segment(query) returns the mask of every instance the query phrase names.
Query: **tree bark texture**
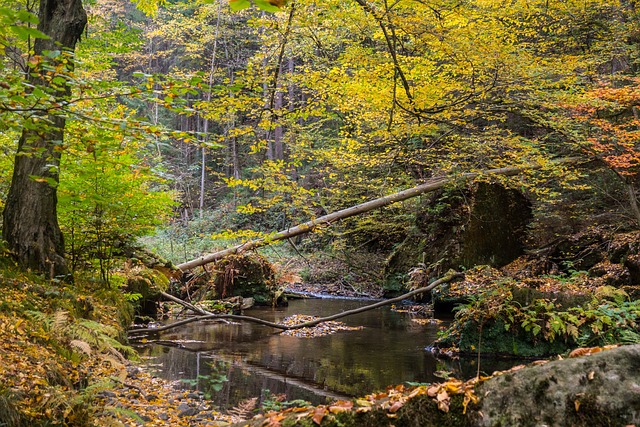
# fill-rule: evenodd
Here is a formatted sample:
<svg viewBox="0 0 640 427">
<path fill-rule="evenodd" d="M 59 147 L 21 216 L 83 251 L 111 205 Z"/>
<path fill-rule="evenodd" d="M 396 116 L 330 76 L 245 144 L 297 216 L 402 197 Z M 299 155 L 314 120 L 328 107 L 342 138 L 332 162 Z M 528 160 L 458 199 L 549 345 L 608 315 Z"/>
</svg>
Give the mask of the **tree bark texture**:
<svg viewBox="0 0 640 427">
<path fill-rule="evenodd" d="M 63 238 L 57 219 L 57 185 L 59 178 L 59 167 L 65 123 L 63 116 L 50 113 L 28 118 L 29 126 L 25 126 L 18 144 L 12 180 L 3 215 L 3 236 L 21 266 L 55 276 L 68 274 L 68 270 L 64 257 L 64 245 Z M 87 17 L 80 0 L 41 0 L 40 5 L 38 30 L 48 35 L 50 39 L 36 39 L 34 46 L 35 55 L 41 56 L 47 51 L 62 50 L 73 51 L 85 28 Z M 32 76 L 28 78 L 35 85 L 46 85 L 46 81 L 38 76 Z M 56 91 L 56 95 L 62 99 L 70 93 L 68 86 Z M 62 54 L 61 58 L 70 59 Z"/>
<path fill-rule="evenodd" d="M 499 175 L 510 176 L 521 174 L 526 171 L 541 169 L 541 165 L 529 165 L 531 166 L 511 167 L 493 169 L 482 172 L 467 173 L 455 176 L 435 178 L 425 183 L 409 189 L 338 211 L 276 233 L 266 238 L 253 240 L 221 251 L 206 255 L 176 266 L 183 271 L 187 271 L 199 266 L 214 262 L 231 254 L 240 253 L 267 245 L 273 242 L 290 238 L 310 232 L 320 227 L 327 226 L 336 221 L 347 218 L 398 202 L 406 200 L 441 188 L 457 180 L 467 180 L 483 176 Z M 571 158 L 559 159 L 555 164 L 562 164 L 573 163 L 581 159 Z"/>
</svg>

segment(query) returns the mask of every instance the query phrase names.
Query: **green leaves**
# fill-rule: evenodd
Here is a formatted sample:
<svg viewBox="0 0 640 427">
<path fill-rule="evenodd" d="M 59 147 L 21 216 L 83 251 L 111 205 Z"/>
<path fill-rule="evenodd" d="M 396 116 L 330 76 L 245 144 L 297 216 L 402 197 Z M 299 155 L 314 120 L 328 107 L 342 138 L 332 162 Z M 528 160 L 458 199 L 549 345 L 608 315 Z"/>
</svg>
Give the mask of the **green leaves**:
<svg viewBox="0 0 640 427">
<path fill-rule="evenodd" d="M 162 6 L 166 4 L 166 0 L 132 0 L 136 5 L 137 8 L 149 16 L 155 17 L 157 14 L 159 6 Z"/>
<path fill-rule="evenodd" d="M 253 4 L 259 9 L 269 12 L 277 12 L 282 10 L 286 3 L 284 0 L 253 0 Z M 250 0 L 229 0 L 229 4 L 232 11 L 238 11 L 249 8 L 252 4 Z"/>
<path fill-rule="evenodd" d="M 38 23 L 39 21 L 36 15 L 23 10 L 14 10 L 0 6 L 0 40 L 6 37 L 16 37 L 21 40 L 25 41 L 31 38 L 39 38 L 48 39 L 49 37 L 32 26 L 39 24 Z"/>
<path fill-rule="evenodd" d="M 269 12 L 278 12 L 283 8 L 285 4 L 285 0 L 254 0 L 256 6 L 260 9 Z"/>
<path fill-rule="evenodd" d="M 28 40 L 30 38 L 41 38 L 45 39 L 49 38 L 45 34 L 34 28 L 22 25 L 13 25 L 9 27 L 9 30 L 13 32 L 14 35 L 20 39 L 24 40 Z"/>
<path fill-rule="evenodd" d="M 248 0 L 229 0 L 229 4 L 231 9 L 234 11 L 239 11 L 250 7 L 252 3 Z"/>
</svg>

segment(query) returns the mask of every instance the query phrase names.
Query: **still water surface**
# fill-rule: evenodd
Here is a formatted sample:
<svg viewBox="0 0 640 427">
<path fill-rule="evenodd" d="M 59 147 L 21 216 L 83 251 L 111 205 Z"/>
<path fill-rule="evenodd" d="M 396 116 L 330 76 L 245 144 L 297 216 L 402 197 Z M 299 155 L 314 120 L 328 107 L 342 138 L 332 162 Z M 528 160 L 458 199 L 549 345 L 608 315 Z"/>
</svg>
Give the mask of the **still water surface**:
<svg viewBox="0 0 640 427">
<path fill-rule="evenodd" d="M 324 337 L 302 338 L 283 335 L 272 328 L 245 322 L 235 324 L 207 323 L 193 323 L 162 336 L 163 340 L 182 341 L 183 348 L 157 345 L 139 349 L 157 369 L 160 376 L 170 380 L 178 380 L 210 395 L 215 403 L 223 407 L 232 406 L 247 398 L 272 394 L 286 394 L 286 400 L 302 399 L 317 404 L 330 399 L 351 397 L 385 389 L 389 385 L 410 382 L 424 382 L 441 381 L 433 373 L 450 372 L 459 379 L 476 375 L 475 359 L 447 361 L 437 359 L 424 348 L 433 343 L 442 324 L 421 325 L 412 321 L 410 314 L 393 311 L 388 307 L 381 308 L 339 319 L 350 326 L 364 326 L 360 330 L 342 331 Z M 244 314 L 276 322 L 294 314 L 326 316 L 370 304 L 371 301 L 343 299 L 303 299 L 290 301 L 289 307 L 275 308 L 255 308 L 247 310 Z M 502 367 L 492 361 L 482 361 L 483 371 L 509 367 L 513 361 Z"/>
</svg>

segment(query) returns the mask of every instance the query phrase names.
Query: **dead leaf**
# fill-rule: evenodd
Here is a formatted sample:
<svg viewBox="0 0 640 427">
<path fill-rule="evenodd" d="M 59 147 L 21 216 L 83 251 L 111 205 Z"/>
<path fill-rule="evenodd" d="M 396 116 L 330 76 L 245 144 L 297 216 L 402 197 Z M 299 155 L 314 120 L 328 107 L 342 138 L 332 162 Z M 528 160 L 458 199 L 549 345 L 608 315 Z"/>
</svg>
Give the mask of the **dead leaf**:
<svg viewBox="0 0 640 427">
<path fill-rule="evenodd" d="M 350 408 L 348 408 L 340 406 L 330 406 L 328 411 L 334 414 L 335 414 L 343 412 L 346 412 L 350 410 Z"/>
<path fill-rule="evenodd" d="M 352 401 L 348 401 L 342 400 L 343 401 L 338 401 L 333 404 L 332 406 L 337 407 L 348 409 L 350 409 L 353 407 L 353 403 Z"/>
<path fill-rule="evenodd" d="M 581 356 L 590 354 L 591 348 L 577 348 L 579 349 L 574 349 L 574 350 L 570 352 L 569 357 L 572 358 L 579 357 Z"/>
<path fill-rule="evenodd" d="M 426 387 L 424 386 L 420 386 L 418 387 L 417 387 L 410 393 L 408 397 L 411 398 L 413 398 L 417 396 L 422 395 L 426 393 Z"/>
<path fill-rule="evenodd" d="M 396 401 L 396 402 L 392 404 L 390 408 L 389 407 L 388 412 L 393 413 L 397 412 L 400 408 L 401 409 L 404 404 L 404 402 L 400 401 Z"/>
<path fill-rule="evenodd" d="M 316 408 L 312 416 L 312 420 L 315 424 L 320 425 L 323 419 L 327 413 L 327 410 L 323 407 L 320 407 Z"/>
<path fill-rule="evenodd" d="M 436 385 L 432 385 L 434 386 L 430 386 L 427 390 L 427 395 L 430 397 L 435 397 L 438 393 L 440 387 Z"/>
<path fill-rule="evenodd" d="M 271 427 L 280 427 L 281 425 L 280 421 L 284 420 L 286 418 L 284 415 L 280 414 L 275 414 L 277 415 L 270 416 L 268 422 L 269 420 L 268 426 Z"/>
<path fill-rule="evenodd" d="M 363 399 L 357 399 L 356 402 L 357 405 L 361 407 L 370 407 L 374 404 L 371 401 Z"/>
<path fill-rule="evenodd" d="M 446 401 L 438 401 L 438 409 L 446 413 L 448 413 L 449 409 L 449 402 L 448 400 Z"/>
</svg>

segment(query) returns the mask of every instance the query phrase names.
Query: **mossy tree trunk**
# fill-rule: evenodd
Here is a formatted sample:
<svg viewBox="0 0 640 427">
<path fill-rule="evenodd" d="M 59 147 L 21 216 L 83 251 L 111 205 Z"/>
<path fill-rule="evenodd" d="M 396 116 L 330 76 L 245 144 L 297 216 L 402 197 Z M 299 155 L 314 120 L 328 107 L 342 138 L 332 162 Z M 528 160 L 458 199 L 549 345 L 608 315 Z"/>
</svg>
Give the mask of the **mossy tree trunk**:
<svg viewBox="0 0 640 427">
<path fill-rule="evenodd" d="M 57 185 L 59 181 L 59 168 L 65 123 L 65 117 L 50 111 L 36 113 L 26 120 L 18 146 L 11 185 L 3 215 L 3 237 L 22 266 L 54 276 L 69 274 L 64 257 L 64 245 L 63 238 L 57 219 Z M 46 57 L 47 51 L 73 51 L 85 28 L 87 17 L 80 0 L 40 0 L 38 29 L 50 39 L 39 38 L 35 40 L 34 49 L 36 57 Z M 37 68 L 30 70 L 30 82 L 34 85 L 49 87 L 61 101 L 70 94 L 70 89 L 66 84 L 53 89 Z M 71 57 L 63 54 L 52 61 L 67 61 L 54 64 L 72 68 Z"/>
</svg>

